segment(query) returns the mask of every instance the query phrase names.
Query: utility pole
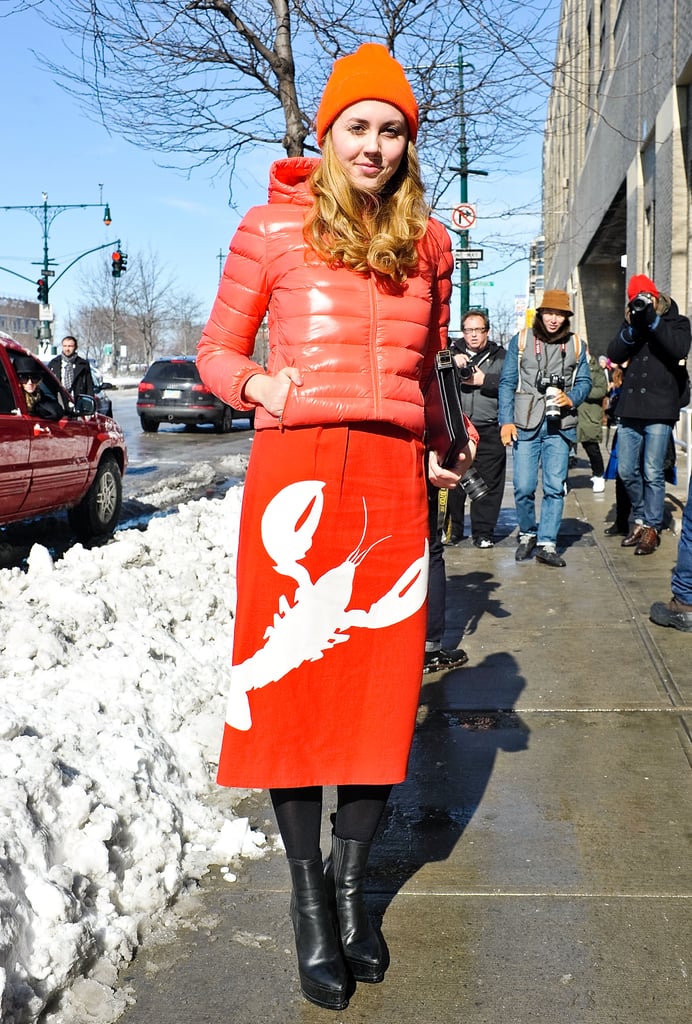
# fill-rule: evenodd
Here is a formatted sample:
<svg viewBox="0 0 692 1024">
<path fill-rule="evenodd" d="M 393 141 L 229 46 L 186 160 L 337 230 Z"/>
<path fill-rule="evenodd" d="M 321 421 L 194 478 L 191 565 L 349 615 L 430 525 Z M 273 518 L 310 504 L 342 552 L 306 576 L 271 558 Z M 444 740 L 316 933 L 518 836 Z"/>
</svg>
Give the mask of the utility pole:
<svg viewBox="0 0 692 1024">
<path fill-rule="evenodd" d="M 469 168 L 466 134 L 466 119 L 464 101 L 464 67 L 474 70 L 473 65 L 464 63 L 461 43 L 458 49 L 458 72 L 460 115 L 459 154 L 459 166 L 449 168 L 460 175 L 460 204 L 468 204 L 468 175 L 473 174 L 487 176 L 488 172 Z M 463 258 L 460 262 L 460 284 L 459 288 L 460 306 L 460 319 L 469 308 L 470 279 L 469 262 Z M 459 248 L 468 249 L 469 233 L 468 229 L 463 229 L 458 232 L 459 236 Z"/>
<path fill-rule="evenodd" d="M 27 205 L 0 207 L 3 211 L 21 210 L 33 214 L 42 226 L 43 234 L 43 258 L 41 269 L 41 278 L 37 281 L 39 304 L 39 319 L 41 323 L 39 330 L 39 349 L 44 348 L 46 354 L 52 354 L 52 330 L 53 314 L 49 299 L 50 286 L 49 279 L 55 276 L 54 261 L 49 258 L 49 230 L 55 218 L 62 212 L 73 209 L 83 209 L 93 207 L 103 207 L 103 223 L 108 227 L 111 223 L 110 205 L 101 201 L 97 204 L 80 204 L 48 205 L 48 193 L 42 192 L 43 203 L 39 206 Z"/>
</svg>

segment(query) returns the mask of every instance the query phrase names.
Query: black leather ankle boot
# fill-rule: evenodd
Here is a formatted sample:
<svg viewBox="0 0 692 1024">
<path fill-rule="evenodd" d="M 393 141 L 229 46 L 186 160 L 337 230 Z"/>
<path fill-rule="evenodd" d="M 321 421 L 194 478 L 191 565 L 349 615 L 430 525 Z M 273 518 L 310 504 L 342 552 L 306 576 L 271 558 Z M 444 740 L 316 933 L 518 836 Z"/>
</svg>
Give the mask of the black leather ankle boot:
<svg viewBox="0 0 692 1024">
<path fill-rule="evenodd" d="M 328 904 L 321 855 L 311 860 L 288 859 L 293 887 L 291 902 L 291 919 L 293 924 L 302 993 L 310 1001 L 326 1009 L 343 1010 L 348 1004 L 348 973 L 340 948 L 333 917 Z"/>
<path fill-rule="evenodd" d="M 366 866 L 371 844 L 350 840 L 343 840 L 333 834 L 332 839 L 332 854 L 325 864 L 325 876 L 329 894 L 335 905 L 344 957 L 350 968 L 356 981 L 375 983 L 382 982 L 389 961 L 385 944 L 371 923 L 365 905 L 363 894 Z"/>
</svg>

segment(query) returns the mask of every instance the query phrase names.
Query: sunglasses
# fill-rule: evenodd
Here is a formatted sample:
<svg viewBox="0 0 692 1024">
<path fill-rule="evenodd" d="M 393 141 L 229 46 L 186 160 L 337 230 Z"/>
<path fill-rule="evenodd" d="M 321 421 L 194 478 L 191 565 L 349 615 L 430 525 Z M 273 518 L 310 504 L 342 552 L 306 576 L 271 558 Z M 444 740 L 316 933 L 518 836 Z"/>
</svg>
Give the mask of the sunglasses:
<svg viewBox="0 0 692 1024">
<path fill-rule="evenodd" d="M 18 379 L 20 383 L 26 383 L 30 381 L 37 384 L 42 380 L 42 374 L 20 373 L 18 375 Z"/>
</svg>

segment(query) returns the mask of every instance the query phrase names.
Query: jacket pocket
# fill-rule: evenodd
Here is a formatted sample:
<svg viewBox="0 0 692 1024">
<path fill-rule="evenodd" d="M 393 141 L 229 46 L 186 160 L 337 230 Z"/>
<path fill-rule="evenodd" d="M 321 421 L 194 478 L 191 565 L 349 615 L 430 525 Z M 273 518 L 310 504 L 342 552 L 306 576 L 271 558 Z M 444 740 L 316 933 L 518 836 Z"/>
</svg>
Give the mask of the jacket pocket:
<svg viewBox="0 0 692 1024">
<path fill-rule="evenodd" d="M 515 425 L 524 429 L 532 428 L 540 423 L 543 413 L 540 396 L 525 392 L 517 392 L 515 395 L 514 408 L 514 421 Z"/>
</svg>

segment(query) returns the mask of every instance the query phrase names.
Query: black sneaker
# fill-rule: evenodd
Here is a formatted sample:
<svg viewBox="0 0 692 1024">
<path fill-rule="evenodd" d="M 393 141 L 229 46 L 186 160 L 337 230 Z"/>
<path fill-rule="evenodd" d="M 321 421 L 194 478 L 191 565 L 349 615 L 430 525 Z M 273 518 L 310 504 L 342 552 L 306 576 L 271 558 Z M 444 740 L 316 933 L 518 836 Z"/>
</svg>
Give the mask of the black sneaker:
<svg viewBox="0 0 692 1024">
<path fill-rule="evenodd" d="M 425 652 L 423 674 L 430 674 L 442 671 L 446 671 L 460 667 L 468 662 L 468 656 L 466 652 L 461 649 L 447 650 L 442 648 L 437 650 Z"/>
<path fill-rule="evenodd" d="M 544 564 L 554 567 L 566 567 L 566 561 L 559 555 L 554 546 L 540 545 L 536 548 L 536 560 Z"/>
<path fill-rule="evenodd" d="M 520 561 L 528 559 L 536 545 L 537 541 L 537 538 L 535 534 L 520 534 L 519 541 L 515 554 L 515 560 Z"/>
<path fill-rule="evenodd" d="M 494 541 L 492 537 L 487 535 L 478 535 L 473 537 L 473 542 L 474 546 L 478 548 L 486 549 L 494 547 Z"/>
</svg>

